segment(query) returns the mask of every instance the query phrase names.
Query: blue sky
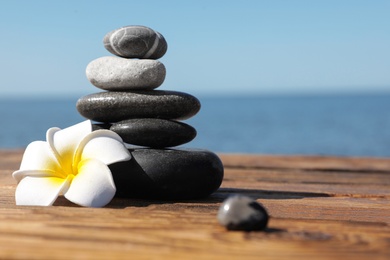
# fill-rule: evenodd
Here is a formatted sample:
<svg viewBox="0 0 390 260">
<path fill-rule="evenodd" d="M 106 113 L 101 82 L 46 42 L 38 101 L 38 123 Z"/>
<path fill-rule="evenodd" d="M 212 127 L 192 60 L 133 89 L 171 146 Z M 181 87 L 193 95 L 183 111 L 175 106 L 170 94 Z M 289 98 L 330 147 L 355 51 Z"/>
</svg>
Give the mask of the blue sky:
<svg viewBox="0 0 390 260">
<path fill-rule="evenodd" d="M 0 96 L 20 95 L 27 96 L 77 96 L 100 91 L 89 83 L 85 75 L 85 68 L 89 62 L 102 56 L 113 55 L 104 49 L 102 39 L 107 32 L 126 25 L 146 25 L 162 33 L 168 42 L 168 51 L 161 60 L 167 68 L 166 80 L 160 89 L 170 89 L 198 95 L 206 94 L 219 95 L 289 93 L 378 92 L 390 92 L 390 1 L 373 0 L 273 1 L 247 0 L 229 1 L 207 0 L 185 1 L 87 1 L 39 1 L 0 0 L 0 32 L 2 36 L 0 43 Z"/>
</svg>

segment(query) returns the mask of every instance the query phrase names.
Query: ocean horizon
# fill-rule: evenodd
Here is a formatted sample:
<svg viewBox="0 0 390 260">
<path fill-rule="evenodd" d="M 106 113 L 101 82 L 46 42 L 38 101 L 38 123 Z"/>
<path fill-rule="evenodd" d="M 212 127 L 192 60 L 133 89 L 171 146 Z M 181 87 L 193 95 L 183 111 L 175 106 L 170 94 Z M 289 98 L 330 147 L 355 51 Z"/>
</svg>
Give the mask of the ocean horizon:
<svg viewBox="0 0 390 260">
<path fill-rule="evenodd" d="M 184 122 L 194 127 L 197 131 L 197 135 L 194 140 L 180 147 L 205 149 L 220 153 L 278 154 L 285 155 L 318 155 L 341 156 L 390 157 L 390 93 L 382 94 L 294 95 L 234 96 L 198 96 L 202 106 L 198 114 Z M 85 120 L 77 111 L 75 106 L 79 97 L 65 97 L 29 98 L 0 98 L 0 110 L 3 117 L 3 126 L 0 130 L 0 149 L 24 148 L 31 142 L 37 140 L 45 140 L 45 134 L 47 129 L 55 126 L 63 128 Z"/>
</svg>

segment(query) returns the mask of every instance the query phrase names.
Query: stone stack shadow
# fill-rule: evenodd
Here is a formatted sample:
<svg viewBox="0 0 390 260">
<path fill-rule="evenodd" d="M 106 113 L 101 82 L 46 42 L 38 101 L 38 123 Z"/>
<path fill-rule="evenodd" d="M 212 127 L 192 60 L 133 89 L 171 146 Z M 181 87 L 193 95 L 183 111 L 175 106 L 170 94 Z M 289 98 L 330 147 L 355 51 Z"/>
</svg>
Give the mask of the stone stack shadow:
<svg viewBox="0 0 390 260">
<path fill-rule="evenodd" d="M 183 92 L 163 90 L 156 90 L 164 81 L 166 73 L 165 66 L 158 60 L 167 52 L 167 43 L 164 37 L 158 32 L 144 26 L 127 26 L 109 32 L 103 39 L 104 47 L 115 56 L 108 56 L 99 58 L 89 63 L 86 69 L 87 78 L 94 86 L 105 91 L 88 95 L 79 99 L 76 105 L 77 109 L 81 115 L 95 122 L 94 129 L 109 129 L 117 133 L 128 146 L 133 158 L 129 161 L 115 164 L 110 166 L 117 189 L 117 196 L 126 197 L 137 197 L 171 199 L 197 198 L 206 197 L 220 187 L 223 176 L 223 166 L 217 155 L 207 150 L 195 149 L 184 149 L 172 148 L 192 141 L 196 136 L 196 129 L 182 121 L 193 116 L 199 111 L 201 106 L 199 101 L 196 97 Z"/>
</svg>

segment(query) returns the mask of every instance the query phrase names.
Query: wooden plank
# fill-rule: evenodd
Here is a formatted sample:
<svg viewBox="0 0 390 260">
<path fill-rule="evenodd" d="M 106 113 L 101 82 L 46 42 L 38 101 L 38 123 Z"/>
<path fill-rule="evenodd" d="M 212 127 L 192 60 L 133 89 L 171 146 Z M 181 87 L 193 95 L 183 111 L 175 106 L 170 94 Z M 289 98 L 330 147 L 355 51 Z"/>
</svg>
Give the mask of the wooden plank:
<svg viewBox="0 0 390 260">
<path fill-rule="evenodd" d="M 81 208 L 60 197 L 54 207 L 25 207 L 15 206 L 14 199 L 15 183 L 10 174 L 19 167 L 22 156 L 22 150 L 2 150 L 0 154 L 0 259 L 130 259 L 160 258 L 179 259 L 195 258 L 230 259 L 342 259 L 390 259 L 390 160 L 383 158 L 352 158 L 237 155 L 224 154 L 220 155 L 225 166 L 225 178 L 221 188 L 209 198 L 193 201 L 158 201 L 115 198 L 107 207 L 99 209 Z M 221 202 L 230 195 L 239 193 L 245 194 L 254 198 L 266 207 L 271 217 L 268 230 L 262 232 L 235 232 L 227 231 L 217 223 L 216 215 Z"/>
<path fill-rule="evenodd" d="M 225 173 L 225 181 L 231 177 L 236 181 L 243 180 L 243 181 L 252 180 L 257 180 L 261 182 L 300 183 L 305 184 L 338 184 L 361 185 L 390 185 L 390 172 L 366 172 L 352 171 L 340 173 L 336 171 L 307 170 L 285 169 L 277 169 L 279 170 L 272 169 L 252 168 L 248 169 L 226 168 Z"/>
<path fill-rule="evenodd" d="M 291 169 L 324 170 L 331 171 L 369 171 L 367 172 L 376 171 L 381 171 L 390 172 L 390 160 L 386 158 L 359 158 L 312 156 L 272 156 L 262 155 L 264 156 L 252 155 L 222 154 L 221 158 L 224 162 L 225 167 L 242 168 L 269 168 L 282 169 L 286 168 Z"/>
<path fill-rule="evenodd" d="M 390 197 L 390 174 L 387 172 L 360 172 L 352 171 L 345 172 L 328 171 L 308 170 L 280 169 L 282 170 L 257 168 L 243 169 L 231 168 L 227 167 L 225 173 L 223 187 L 240 188 L 262 191 L 263 193 L 268 191 L 317 193 L 318 196 L 326 196 L 367 197 L 374 197 L 383 198 Z"/>
</svg>

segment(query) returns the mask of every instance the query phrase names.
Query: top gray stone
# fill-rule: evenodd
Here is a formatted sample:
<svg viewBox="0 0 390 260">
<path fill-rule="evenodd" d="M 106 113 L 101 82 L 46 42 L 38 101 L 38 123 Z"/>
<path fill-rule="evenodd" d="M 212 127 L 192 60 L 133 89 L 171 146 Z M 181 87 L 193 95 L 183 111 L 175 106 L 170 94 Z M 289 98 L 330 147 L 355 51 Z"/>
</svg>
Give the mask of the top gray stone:
<svg viewBox="0 0 390 260">
<path fill-rule="evenodd" d="M 159 59 L 166 53 L 167 49 L 167 43 L 165 39 L 159 32 L 155 31 L 150 28 L 143 26 L 126 26 L 121 28 L 114 30 L 106 34 L 103 40 L 104 46 L 108 51 L 115 55 L 122 57 L 129 58 L 152 59 Z"/>
</svg>

